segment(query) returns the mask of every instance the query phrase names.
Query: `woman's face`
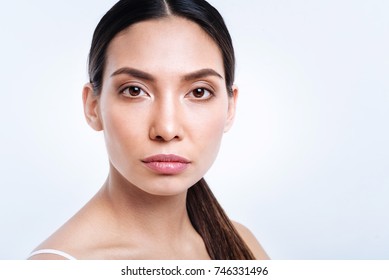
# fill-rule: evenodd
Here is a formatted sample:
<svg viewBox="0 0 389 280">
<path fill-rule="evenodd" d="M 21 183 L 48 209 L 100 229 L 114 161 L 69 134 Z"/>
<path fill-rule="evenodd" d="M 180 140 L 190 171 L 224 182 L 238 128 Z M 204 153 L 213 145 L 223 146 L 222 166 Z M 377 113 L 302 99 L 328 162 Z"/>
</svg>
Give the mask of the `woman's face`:
<svg viewBox="0 0 389 280">
<path fill-rule="evenodd" d="M 89 84 L 84 89 L 84 101 L 85 111 L 89 124 L 97 130 L 103 129 L 111 166 L 130 184 L 148 193 L 156 195 L 172 195 L 182 193 L 204 176 L 214 161 L 218 151 L 223 133 L 231 126 L 234 115 L 237 92 L 235 88 L 233 98 L 227 95 L 222 55 L 217 45 L 197 24 L 179 17 L 169 17 L 164 19 L 145 21 L 131 26 L 116 36 L 111 42 L 107 51 L 101 94 L 97 97 L 93 95 Z"/>
</svg>

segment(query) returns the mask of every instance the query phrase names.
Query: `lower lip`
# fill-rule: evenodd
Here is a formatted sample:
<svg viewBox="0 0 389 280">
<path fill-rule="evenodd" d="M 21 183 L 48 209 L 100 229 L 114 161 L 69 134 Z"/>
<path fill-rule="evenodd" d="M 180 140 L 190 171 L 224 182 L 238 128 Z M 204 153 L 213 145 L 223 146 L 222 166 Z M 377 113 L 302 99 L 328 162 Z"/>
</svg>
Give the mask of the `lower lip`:
<svg viewBox="0 0 389 280">
<path fill-rule="evenodd" d="M 167 175 L 171 175 L 178 174 L 184 171 L 189 165 L 189 163 L 179 162 L 159 162 L 155 161 L 157 162 L 144 162 L 145 165 L 152 170 L 157 173 Z"/>
</svg>

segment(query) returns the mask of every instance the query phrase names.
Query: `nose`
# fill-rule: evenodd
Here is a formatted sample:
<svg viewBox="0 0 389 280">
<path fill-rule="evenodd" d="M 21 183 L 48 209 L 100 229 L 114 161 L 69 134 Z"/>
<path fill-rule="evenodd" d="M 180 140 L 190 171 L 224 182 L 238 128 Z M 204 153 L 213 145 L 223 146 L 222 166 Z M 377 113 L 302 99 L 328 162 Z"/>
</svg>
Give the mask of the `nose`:
<svg viewBox="0 0 389 280">
<path fill-rule="evenodd" d="M 183 119 L 179 102 L 174 100 L 173 98 L 161 98 L 161 100 L 155 101 L 153 108 L 152 115 L 152 119 L 150 127 L 149 136 L 151 140 L 154 140 L 168 142 L 174 140 L 181 140 L 183 136 L 183 130 L 182 123 Z"/>
</svg>

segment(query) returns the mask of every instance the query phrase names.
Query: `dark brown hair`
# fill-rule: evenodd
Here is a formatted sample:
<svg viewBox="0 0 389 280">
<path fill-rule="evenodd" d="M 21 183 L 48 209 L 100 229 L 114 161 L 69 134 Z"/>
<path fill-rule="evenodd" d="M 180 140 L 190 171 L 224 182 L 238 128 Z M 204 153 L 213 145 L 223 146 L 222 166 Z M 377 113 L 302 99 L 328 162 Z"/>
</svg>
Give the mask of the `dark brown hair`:
<svg viewBox="0 0 389 280">
<path fill-rule="evenodd" d="M 103 17 L 98 24 L 94 32 L 89 57 L 89 70 L 90 82 L 94 89 L 94 93 L 99 95 L 102 87 L 107 48 L 112 39 L 121 31 L 133 24 L 142 21 L 172 16 L 179 16 L 190 20 L 198 24 L 218 45 L 222 53 L 226 83 L 227 93 L 232 97 L 232 85 L 234 80 L 235 64 L 234 51 L 230 35 L 222 17 L 216 9 L 204 0 L 121 0 L 112 7 Z M 237 259 L 254 259 L 253 254 L 240 236 L 211 191 L 203 178 L 188 190 L 186 204 L 189 217 L 193 226 L 203 239 L 209 255 L 212 259 L 232 260 Z"/>
</svg>

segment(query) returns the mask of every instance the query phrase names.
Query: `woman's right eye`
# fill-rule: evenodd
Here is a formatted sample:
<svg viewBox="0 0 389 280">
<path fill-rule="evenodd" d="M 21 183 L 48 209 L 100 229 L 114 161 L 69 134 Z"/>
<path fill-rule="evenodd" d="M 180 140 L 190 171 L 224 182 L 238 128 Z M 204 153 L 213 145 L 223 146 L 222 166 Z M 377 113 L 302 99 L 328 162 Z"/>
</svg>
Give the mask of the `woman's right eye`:
<svg viewBox="0 0 389 280">
<path fill-rule="evenodd" d="M 127 87 L 122 90 L 121 89 L 121 94 L 127 97 L 134 98 L 143 96 L 147 95 L 140 87 L 136 86 L 127 86 Z"/>
</svg>

